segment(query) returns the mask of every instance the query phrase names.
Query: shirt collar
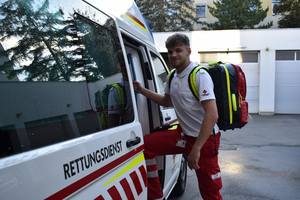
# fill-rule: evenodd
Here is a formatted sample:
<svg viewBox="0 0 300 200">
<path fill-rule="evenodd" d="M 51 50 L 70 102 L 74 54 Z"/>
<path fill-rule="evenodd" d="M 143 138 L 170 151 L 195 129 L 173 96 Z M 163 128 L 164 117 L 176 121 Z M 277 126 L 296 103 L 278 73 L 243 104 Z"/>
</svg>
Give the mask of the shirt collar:
<svg viewBox="0 0 300 200">
<path fill-rule="evenodd" d="M 191 63 L 179 74 L 176 73 L 176 76 L 179 77 L 183 77 L 188 74 L 190 73 L 190 72 L 194 67 L 194 66 L 193 62 L 189 62 Z"/>
</svg>

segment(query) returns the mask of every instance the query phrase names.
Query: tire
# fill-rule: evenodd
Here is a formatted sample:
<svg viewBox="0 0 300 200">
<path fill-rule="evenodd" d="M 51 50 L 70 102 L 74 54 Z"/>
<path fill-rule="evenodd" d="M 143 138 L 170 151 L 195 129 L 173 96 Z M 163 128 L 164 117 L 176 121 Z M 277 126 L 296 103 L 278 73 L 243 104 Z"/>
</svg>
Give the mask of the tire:
<svg viewBox="0 0 300 200">
<path fill-rule="evenodd" d="M 173 187 L 172 195 L 177 196 L 181 196 L 184 192 L 186 187 L 187 173 L 187 155 L 183 155 L 182 158 L 181 162 L 180 171 L 177 181 L 177 182 L 174 188 Z"/>
</svg>

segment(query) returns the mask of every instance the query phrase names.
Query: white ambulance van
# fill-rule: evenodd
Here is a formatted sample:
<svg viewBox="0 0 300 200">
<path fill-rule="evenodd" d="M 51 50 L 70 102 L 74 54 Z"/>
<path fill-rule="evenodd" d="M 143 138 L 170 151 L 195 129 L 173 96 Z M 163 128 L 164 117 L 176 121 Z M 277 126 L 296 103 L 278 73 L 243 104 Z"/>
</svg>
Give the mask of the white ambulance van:
<svg viewBox="0 0 300 200">
<path fill-rule="evenodd" d="M 144 148 L 143 135 L 153 133 L 157 128 L 176 123 L 177 119 L 173 107 L 162 107 L 155 104 L 133 90 L 132 80 L 137 80 L 151 90 L 162 93 L 168 72 L 167 67 L 155 47 L 151 31 L 133 0 L 0 0 L 0 113 L 0 200 L 24 199 L 29 200 L 41 199 L 54 200 L 62 199 L 131 200 L 147 200 L 147 173 L 145 159 L 143 153 Z M 169 155 L 156 158 L 164 196 L 167 200 L 173 189 L 178 195 L 184 191 L 186 178 L 186 158 L 182 155 Z"/>
</svg>

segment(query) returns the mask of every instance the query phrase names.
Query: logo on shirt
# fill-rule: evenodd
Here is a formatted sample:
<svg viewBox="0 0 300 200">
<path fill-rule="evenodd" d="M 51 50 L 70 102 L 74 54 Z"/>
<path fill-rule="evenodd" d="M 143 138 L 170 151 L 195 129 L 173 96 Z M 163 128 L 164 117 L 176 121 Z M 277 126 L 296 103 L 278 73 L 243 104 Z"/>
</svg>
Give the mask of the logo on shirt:
<svg viewBox="0 0 300 200">
<path fill-rule="evenodd" d="M 205 97 L 203 96 L 207 96 L 211 93 L 209 93 L 205 90 L 204 89 L 201 95 L 201 96 Z"/>
</svg>

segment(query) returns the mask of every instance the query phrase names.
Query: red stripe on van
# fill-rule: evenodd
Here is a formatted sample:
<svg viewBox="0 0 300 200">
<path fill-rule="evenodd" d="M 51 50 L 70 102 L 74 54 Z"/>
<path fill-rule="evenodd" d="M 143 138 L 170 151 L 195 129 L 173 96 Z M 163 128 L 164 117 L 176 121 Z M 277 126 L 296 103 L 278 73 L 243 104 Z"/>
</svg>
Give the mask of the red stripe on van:
<svg viewBox="0 0 300 200">
<path fill-rule="evenodd" d="M 176 118 L 175 120 L 173 120 L 165 124 L 170 124 L 170 125 L 178 121 Z"/>
<path fill-rule="evenodd" d="M 63 199 L 67 197 L 78 190 L 84 187 L 93 181 L 97 179 L 115 167 L 126 161 L 137 154 L 143 151 L 144 149 L 144 145 L 141 145 L 141 146 L 137 148 L 132 150 L 126 154 L 119 158 L 109 163 L 101 168 L 79 180 L 61 190 L 47 198 L 44 200 L 52 200 Z"/>
<path fill-rule="evenodd" d="M 143 164 L 142 166 L 139 167 L 139 170 L 142 176 L 144 183 L 145 187 L 147 187 L 147 173 L 145 168 Z"/>
<path fill-rule="evenodd" d="M 128 200 L 133 200 L 135 199 L 133 195 L 132 191 L 128 182 L 126 178 L 125 178 L 121 180 L 120 183 L 123 188 L 123 190 L 124 190 Z"/>
<path fill-rule="evenodd" d="M 131 178 L 133 182 L 138 195 L 139 195 L 141 194 L 143 190 L 137 174 L 134 170 L 130 175 Z"/>
<path fill-rule="evenodd" d="M 126 12 L 126 16 L 127 15 L 139 24 L 146 29 L 144 24 L 140 21 L 134 16 L 129 12 Z"/>
<path fill-rule="evenodd" d="M 100 196 L 94 199 L 95 200 L 105 200 L 101 194 Z"/>
<path fill-rule="evenodd" d="M 108 193 L 109 193 L 113 200 L 122 200 L 122 199 L 116 187 L 114 186 L 112 186 L 109 190 L 108 188 Z"/>
</svg>

